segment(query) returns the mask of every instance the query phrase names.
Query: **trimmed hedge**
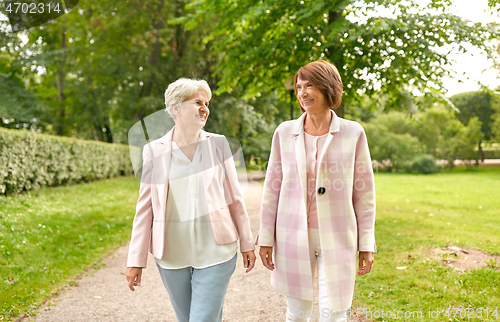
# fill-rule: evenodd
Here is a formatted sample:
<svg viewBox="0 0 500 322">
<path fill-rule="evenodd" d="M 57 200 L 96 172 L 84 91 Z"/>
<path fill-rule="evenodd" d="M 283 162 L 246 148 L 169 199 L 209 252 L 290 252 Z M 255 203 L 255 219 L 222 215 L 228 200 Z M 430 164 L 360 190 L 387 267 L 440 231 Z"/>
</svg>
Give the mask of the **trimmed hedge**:
<svg viewBox="0 0 500 322">
<path fill-rule="evenodd" d="M 7 194 L 16 193 L 39 188 L 43 186 L 54 186 L 69 183 L 87 182 L 122 175 L 129 175 L 134 174 L 127 145 L 106 143 L 95 141 L 89 141 L 72 138 L 47 135 L 21 130 L 11 130 L 0 128 L 0 193 Z"/>
</svg>

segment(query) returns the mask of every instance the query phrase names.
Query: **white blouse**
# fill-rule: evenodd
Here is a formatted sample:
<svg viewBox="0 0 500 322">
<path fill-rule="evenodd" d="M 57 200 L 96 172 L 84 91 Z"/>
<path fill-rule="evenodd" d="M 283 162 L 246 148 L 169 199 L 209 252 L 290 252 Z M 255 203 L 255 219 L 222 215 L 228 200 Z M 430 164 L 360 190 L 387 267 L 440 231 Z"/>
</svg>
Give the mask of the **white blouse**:
<svg viewBox="0 0 500 322">
<path fill-rule="evenodd" d="M 203 156 L 200 150 L 201 143 L 197 146 L 193 161 L 189 160 L 176 143 L 172 141 L 172 153 L 169 174 L 169 186 L 166 207 L 165 241 L 163 257 L 160 259 L 156 258 L 156 262 L 164 269 L 176 269 L 191 267 L 199 269 L 208 267 L 228 261 L 237 253 L 237 242 L 221 245 L 216 244 L 208 214 L 208 209 L 204 192 L 202 160 Z"/>
</svg>

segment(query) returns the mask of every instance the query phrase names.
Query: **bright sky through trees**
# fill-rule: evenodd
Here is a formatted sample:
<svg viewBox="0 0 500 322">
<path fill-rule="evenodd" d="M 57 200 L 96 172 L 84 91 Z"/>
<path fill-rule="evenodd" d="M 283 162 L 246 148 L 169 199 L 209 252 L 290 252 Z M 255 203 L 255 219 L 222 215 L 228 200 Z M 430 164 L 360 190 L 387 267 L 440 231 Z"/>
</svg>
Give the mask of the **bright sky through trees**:
<svg viewBox="0 0 500 322">
<path fill-rule="evenodd" d="M 447 96 L 451 96 L 457 93 L 481 89 L 477 82 L 480 81 L 485 85 L 493 89 L 500 86 L 500 70 L 492 68 L 493 62 L 487 59 L 486 55 L 476 48 L 472 48 L 468 53 L 452 54 L 453 59 L 457 62 L 452 65 L 457 74 L 463 82 L 461 84 L 456 78 L 444 80 L 444 85 L 448 90 Z M 490 22 L 500 22 L 500 12 L 495 12 L 487 6 L 488 0 L 476 0 L 472 2 L 469 0 L 453 0 L 452 13 L 475 22 L 489 23 Z M 465 76 L 460 76 L 464 72 Z"/>
</svg>

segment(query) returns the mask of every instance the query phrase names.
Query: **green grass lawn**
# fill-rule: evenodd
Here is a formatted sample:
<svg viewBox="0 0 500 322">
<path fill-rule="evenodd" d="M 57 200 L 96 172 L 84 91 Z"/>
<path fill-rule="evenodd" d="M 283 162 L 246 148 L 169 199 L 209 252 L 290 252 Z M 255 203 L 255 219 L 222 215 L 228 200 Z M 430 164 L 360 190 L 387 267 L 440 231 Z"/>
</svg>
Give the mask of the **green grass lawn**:
<svg viewBox="0 0 500 322">
<path fill-rule="evenodd" d="M 491 253 L 500 253 L 500 167 L 483 167 L 473 172 L 460 167 L 450 172 L 433 175 L 377 174 L 376 181 L 378 210 L 376 224 L 378 251 L 372 274 L 358 278 L 354 306 L 371 310 L 372 320 L 397 320 L 373 317 L 374 312 L 422 312 L 422 318 L 401 318 L 400 321 L 461 321 L 459 312 L 453 320 L 453 309 L 449 318 L 440 313 L 438 318 L 428 317 L 428 311 L 443 310 L 456 307 L 474 309 L 475 321 L 496 321 L 490 315 L 495 308 L 500 316 L 500 273 L 488 268 L 465 272 L 459 272 L 443 266 L 440 261 L 432 258 L 429 249 L 450 245 L 481 249 Z M 124 177 L 84 184 L 43 189 L 14 197 L 0 197 L 0 320 L 8 320 L 18 315 L 32 312 L 44 300 L 129 237 L 137 199 L 139 183 L 134 177 Z M 477 317 L 479 308 L 488 309 L 489 319 Z M 406 266 L 404 270 L 395 269 Z"/>
<path fill-rule="evenodd" d="M 387 317 L 387 311 L 407 313 L 407 317 L 398 320 L 411 321 L 467 321 L 466 311 L 455 313 L 454 308 L 470 308 L 468 315 L 476 321 L 496 321 L 500 315 L 500 273 L 488 268 L 462 272 L 443 266 L 439 260 L 432 258 L 430 249 L 449 245 L 479 249 L 496 254 L 500 254 L 500 167 L 482 167 L 473 171 L 462 168 L 457 168 L 450 172 L 433 175 L 376 174 L 377 205 L 376 234 L 378 248 L 373 269 L 368 276 L 358 277 L 354 305 L 372 311 L 372 320 L 380 321 L 396 320 Z M 422 317 L 410 317 L 410 312 L 422 311 Z M 385 318 L 375 318 L 374 314 L 376 310 L 380 316 L 384 309 Z M 429 310 L 434 311 L 439 310 L 439 316 L 435 313 L 429 317 Z M 450 308 L 448 317 L 441 312 Z M 490 316 L 496 309 L 497 317 Z M 406 269 L 395 269 L 406 265 Z M 482 307 L 482 317 L 478 317 Z M 485 318 L 487 308 L 489 318 Z"/>
<path fill-rule="evenodd" d="M 14 197 L 0 197 L 0 320 L 8 320 L 15 316 L 32 312 L 45 299 L 106 254 L 129 238 L 138 194 L 139 182 L 133 177 L 121 177 L 112 179 L 83 184 L 43 189 Z"/>
</svg>

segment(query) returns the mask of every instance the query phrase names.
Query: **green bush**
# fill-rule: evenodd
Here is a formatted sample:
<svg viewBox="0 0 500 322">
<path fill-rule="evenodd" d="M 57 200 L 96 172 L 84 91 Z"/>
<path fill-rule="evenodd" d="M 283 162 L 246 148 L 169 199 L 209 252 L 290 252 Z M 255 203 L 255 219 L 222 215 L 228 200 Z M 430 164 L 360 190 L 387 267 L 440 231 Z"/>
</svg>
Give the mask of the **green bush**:
<svg viewBox="0 0 500 322">
<path fill-rule="evenodd" d="M 379 124 L 376 119 L 375 121 L 369 123 L 363 124 L 366 133 L 372 159 L 375 160 L 386 168 L 388 172 L 397 172 L 404 171 L 407 166 L 421 150 L 420 144 L 417 138 L 407 133 L 401 134 L 392 132 L 383 124 Z"/>
<path fill-rule="evenodd" d="M 393 111 L 379 116 L 368 123 L 362 124 L 366 132 L 372 158 L 384 167 L 390 172 L 398 172 L 402 171 L 413 172 L 412 165 L 415 157 L 423 153 L 431 155 L 438 160 L 446 160 L 449 168 L 453 167 L 453 160 L 477 160 L 479 155 L 476 148 L 482 138 L 481 129 L 481 123 L 476 116 L 471 118 L 466 126 L 457 119 L 454 113 L 444 108 L 435 107 L 422 112 L 416 113 L 413 119 L 408 117 L 405 113 Z"/>
<path fill-rule="evenodd" d="M 95 141 L 88 141 L 66 137 L 60 137 L 34 133 L 29 131 L 0 129 L 0 193 L 10 194 L 39 188 L 43 186 L 52 186 L 113 177 L 120 175 L 129 175 L 133 173 L 128 146 L 119 144 L 112 144 Z"/>
<path fill-rule="evenodd" d="M 500 159 L 500 144 L 498 143 L 491 143 L 487 145 L 483 144 L 482 143 L 482 148 L 484 155 L 485 159 Z"/>
<path fill-rule="evenodd" d="M 422 174 L 432 174 L 438 172 L 438 166 L 435 159 L 432 155 L 424 154 L 426 155 L 421 155 L 416 157 L 413 161 L 411 165 L 411 171 L 414 172 Z"/>
<path fill-rule="evenodd" d="M 393 133 L 398 134 L 409 134 L 414 137 L 418 131 L 418 124 L 406 113 L 395 111 L 390 111 L 390 112 L 379 115 L 376 119 L 375 123 L 385 127 Z"/>
<path fill-rule="evenodd" d="M 453 160 L 476 160 L 479 156 L 475 149 L 482 138 L 481 127 L 481 123 L 477 117 L 471 118 L 467 126 L 464 125 L 456 118 L 454 113 L 442 108 L 432 108 L 424 112 L 417 114 L 416 117 L 420 123 L 420 128 L 416 135 L 423 146 L 426 153 L 433 155 L 436 159 L 447 160 L 448 167 L 453 167 Z"/>
</svg>

